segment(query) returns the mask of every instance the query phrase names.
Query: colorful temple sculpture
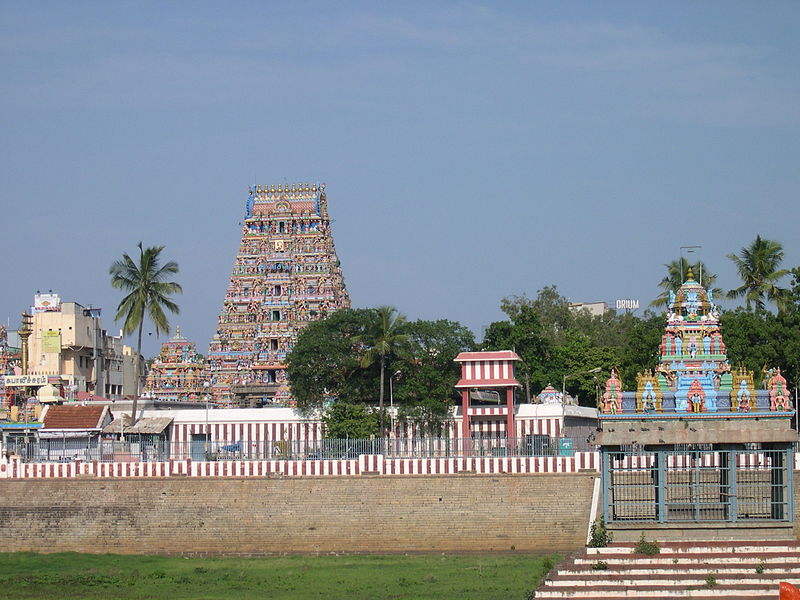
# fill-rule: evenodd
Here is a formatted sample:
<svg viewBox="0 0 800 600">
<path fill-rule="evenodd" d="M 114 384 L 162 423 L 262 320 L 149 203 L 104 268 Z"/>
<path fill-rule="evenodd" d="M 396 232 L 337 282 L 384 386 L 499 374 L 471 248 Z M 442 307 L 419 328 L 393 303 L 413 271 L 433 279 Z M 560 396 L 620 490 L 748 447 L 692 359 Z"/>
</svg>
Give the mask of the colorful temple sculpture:
<svg viewBox="0 0 800 600">
<path fill-rule="evenodd" d="M 795 414 L 785 380 L 778 369 L 765 370 L 758 390 L 752 372 L 743 367 L 731 369 L 719 324 L 719 313 L 711 293 L 696 282 L 690 269 L 686 282 L 671 296 L 656 370 L 638 373 L 635 392 L 624 392 L 618 375 L 613 369 L 599 404 L 599 434 L 595 437 L 601 452 L 604 517 L 623 542 L 627 531 L 632 539 L 648 528 L 658 530 L 659 540 L 679 530 L 683 539 L 689 539 L 694 527 L 701 538 L 704 522 L 728 522 L 731 528 L 725 531 L 735 539 L 744 528 L 762 527 L 769 536 L 791 535 L 793 515 L 793 447 L 798 433 L 790 426 Z"/>
<path fill-rule="evenodd" d="M 249 188 L 241 241 L 219 318 L 217 331 L 209 347 L 207 377 L 216 404 L 227 406 L 255 406 L 267 404 L 291 404 L 285 360 L 301 329 L 308 323 L 336 310 L 349 307 L 350 303 L 333 240 L 324 184 L 286 184 L 274 186 L 260 185 Z"/>
<path fill-rule="evenodd" d="M 204 402 L 204 378 L 205 360 L 197 351 L 194 343 L 181 336 L 180 327 L 177 326 L 175 336 L 163 344 L 159 355 L 153 362 L 148 372 L 143 392 L 143 396 L 163 401 L 182 402 Z"/>
</svg>

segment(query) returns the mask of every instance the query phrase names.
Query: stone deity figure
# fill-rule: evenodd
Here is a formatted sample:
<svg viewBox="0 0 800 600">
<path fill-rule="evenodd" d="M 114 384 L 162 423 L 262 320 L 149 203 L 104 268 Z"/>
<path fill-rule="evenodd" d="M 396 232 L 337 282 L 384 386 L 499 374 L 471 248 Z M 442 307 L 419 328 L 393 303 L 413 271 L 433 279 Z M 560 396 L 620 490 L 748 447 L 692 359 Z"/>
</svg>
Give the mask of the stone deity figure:
<svg viewBox="0 0 800 600">
<path fill-rule="evenodd" d="M 786 386 L 786 379 L 781 375 L 780 368 L 777 368 L 775 373 L 770 380 L 770 407 L 772 411 L 786 411 L 790 410 L 789 397 Z"/>
<path fill-rule="evenodd" d="M 737 398 L 739 410 L 741 412 L 749 412 L 751 407 L 750 402 L 751 394 L 747 386 L 746 380 L 742 379 L 740 383 L 740 387 L 737 391 Z"/>
<path fill-rule="evenodd" d="M 686 307 L 688 314 L 697 314 L 699 309 L 699 305 L 698 294 L 695 292 L 687 292 L 686 297 L 687 295 Z"/>
<path fill-rule="evenodd" d="M 645 384 L 644 390 L 642 396 L 642 401 L 643 411 L 647 413 L 648 412 L 655 410 L 655 402 L 656 398 L 652 383 L 653 382 L 647 381 Z"/>
<path fill-rule="evenodd" d="M 698 347 L 697 340 L 695 336 L 691 336 L 689 342 L 688 347 L 688 351 L 691 358 L 695 358 L 697 354 Z"/>
<path fill-rule="evenodd" d="M 703 338 L 703 348 L 704 354 L 708 355 L 711 354 L 711 338 L 707 333 Z"/>
<path fill-rule="evenodd" d="M 680 356 L 682 355 L 682 349 L 683 341 L 681 337 L 677 335 L 676 335 L 674 339 L 675 351 L 675 355 Z"/>
</svg>

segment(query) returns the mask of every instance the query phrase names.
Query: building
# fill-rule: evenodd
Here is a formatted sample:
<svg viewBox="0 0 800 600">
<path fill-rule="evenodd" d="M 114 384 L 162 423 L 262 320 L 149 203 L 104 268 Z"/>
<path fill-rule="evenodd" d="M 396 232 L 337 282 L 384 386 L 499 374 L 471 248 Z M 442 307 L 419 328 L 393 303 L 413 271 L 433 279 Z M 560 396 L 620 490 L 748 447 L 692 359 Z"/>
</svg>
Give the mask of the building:
<svg viewBox="0 0 800 600">
<path fill-rule="evenodd" d="M 577 312 L 583 310 L 587 310 L 591 316 L 601 316 L 608 311 L 608 304 L 605 302 L 573 302 L 569 304 L 570 311 Z"/>
<path fill-rule="evenodd" d="M 29 339 L 28 375 L 46 375 L 56 379 L 50 382 L 60 386 L 60 393 L 66 399 L 74 398 L 79 393 L 89 393 L 111 399 L 134 393 L 133 376 L 135 352 L 123 345 L 123 337 L 110 335 L 103 327 L 99 308 L 85 307 L 75 302 L 62 302 L 57 294 L 36 294 L 33 308 L 32 333 Z M 128 382 L 124 375 L 129 372 Z"/>
<path fill-rule="evenodd" d="M 216 403 L 226 406 L 256 406 L 271 403 L 290 404 L 290 392 L 286 374 L 286 356 L 296 341 L 298 333 L 308 322 L 321 318 L 332 311 L 349 307 L 350 302 L 334 247 L 324 185 L 289 184 L 251 187 L 248 196 L 240 246 L 225 295 L 216 333 L 211 342 L 207 359 L 209 384 Z"/>
<path fill-rule="evenodd" d="M 165 401 L 203 401 L 205 360 L 197 351 L 194 343 L 181 336 L 180 327 L 177 326 L 175 336 L 163 344 L 159 356 L 155 358 L 148 371 L 143 396 Z"/>
<path fill-rule="evenodd" d="M 709 529 L 720 529 L 717 535 L 737 539 L 755 530 L 760 537 L 793 537 L 793 447 L 798 435 L 790 426 L 794 413 L 785 380 L 779 369 L 766 371 L 758 387 L 751 371 L 730 366 L 712 293 L 696 282 L 690 269 L 687 280 L 670 298 L 657 371 L 639 373 L 635 392 L 624 392 L 622 382 L 613 370 L 600 403 L 600 432 L 595 439 L 600 447 L 603 479 L 602 512 L 617 540 L 634 539 L 645 529 L 656 539 L 689 539 L 706 535 Z"/>
</svg>

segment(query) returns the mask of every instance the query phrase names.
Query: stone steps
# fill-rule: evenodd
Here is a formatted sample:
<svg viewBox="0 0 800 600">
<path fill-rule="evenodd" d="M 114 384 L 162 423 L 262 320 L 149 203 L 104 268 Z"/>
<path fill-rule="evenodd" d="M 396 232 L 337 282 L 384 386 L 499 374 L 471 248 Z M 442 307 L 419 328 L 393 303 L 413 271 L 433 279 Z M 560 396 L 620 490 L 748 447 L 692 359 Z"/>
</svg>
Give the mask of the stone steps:
<svg viewBox="0 0 800 600">
<path fill-rule="evenodd" d="M 614 544 L 606 548 L 588 549 L 579 555 L 572 557 L 553 571 L 535 593 L 535 598 L 559 598 L 619 600 L 626 598 L 668 599 L 673 598 L 734 598 L 740 600 L 777 599 L 781 580 L 800 585 L 800 542 L 773 542 L 757 543 L 750 542 L 680 542 L 659 544 L 660 553 L 656 555 L 633 554 L 635 544 Z M 591 567 L 602 561 L 608 568 L 595 570 Z"/>
</svg>

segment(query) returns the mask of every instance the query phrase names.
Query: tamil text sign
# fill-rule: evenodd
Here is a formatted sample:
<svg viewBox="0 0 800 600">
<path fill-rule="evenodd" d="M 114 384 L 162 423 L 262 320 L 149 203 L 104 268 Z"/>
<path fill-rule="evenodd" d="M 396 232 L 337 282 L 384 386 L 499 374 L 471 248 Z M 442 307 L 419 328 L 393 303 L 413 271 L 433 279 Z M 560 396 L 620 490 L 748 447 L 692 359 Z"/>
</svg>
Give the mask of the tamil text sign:
<svg viewBox="0 0 800 600">
<path fill-rule="evenodd" d="M 8 375 L 4 376 L 4 385 L 7 387 L 17 387 L 38 386 L 42 386 L 48 384 L 48 375 L 44 374 L 40 375 Z"/>
</svg>

